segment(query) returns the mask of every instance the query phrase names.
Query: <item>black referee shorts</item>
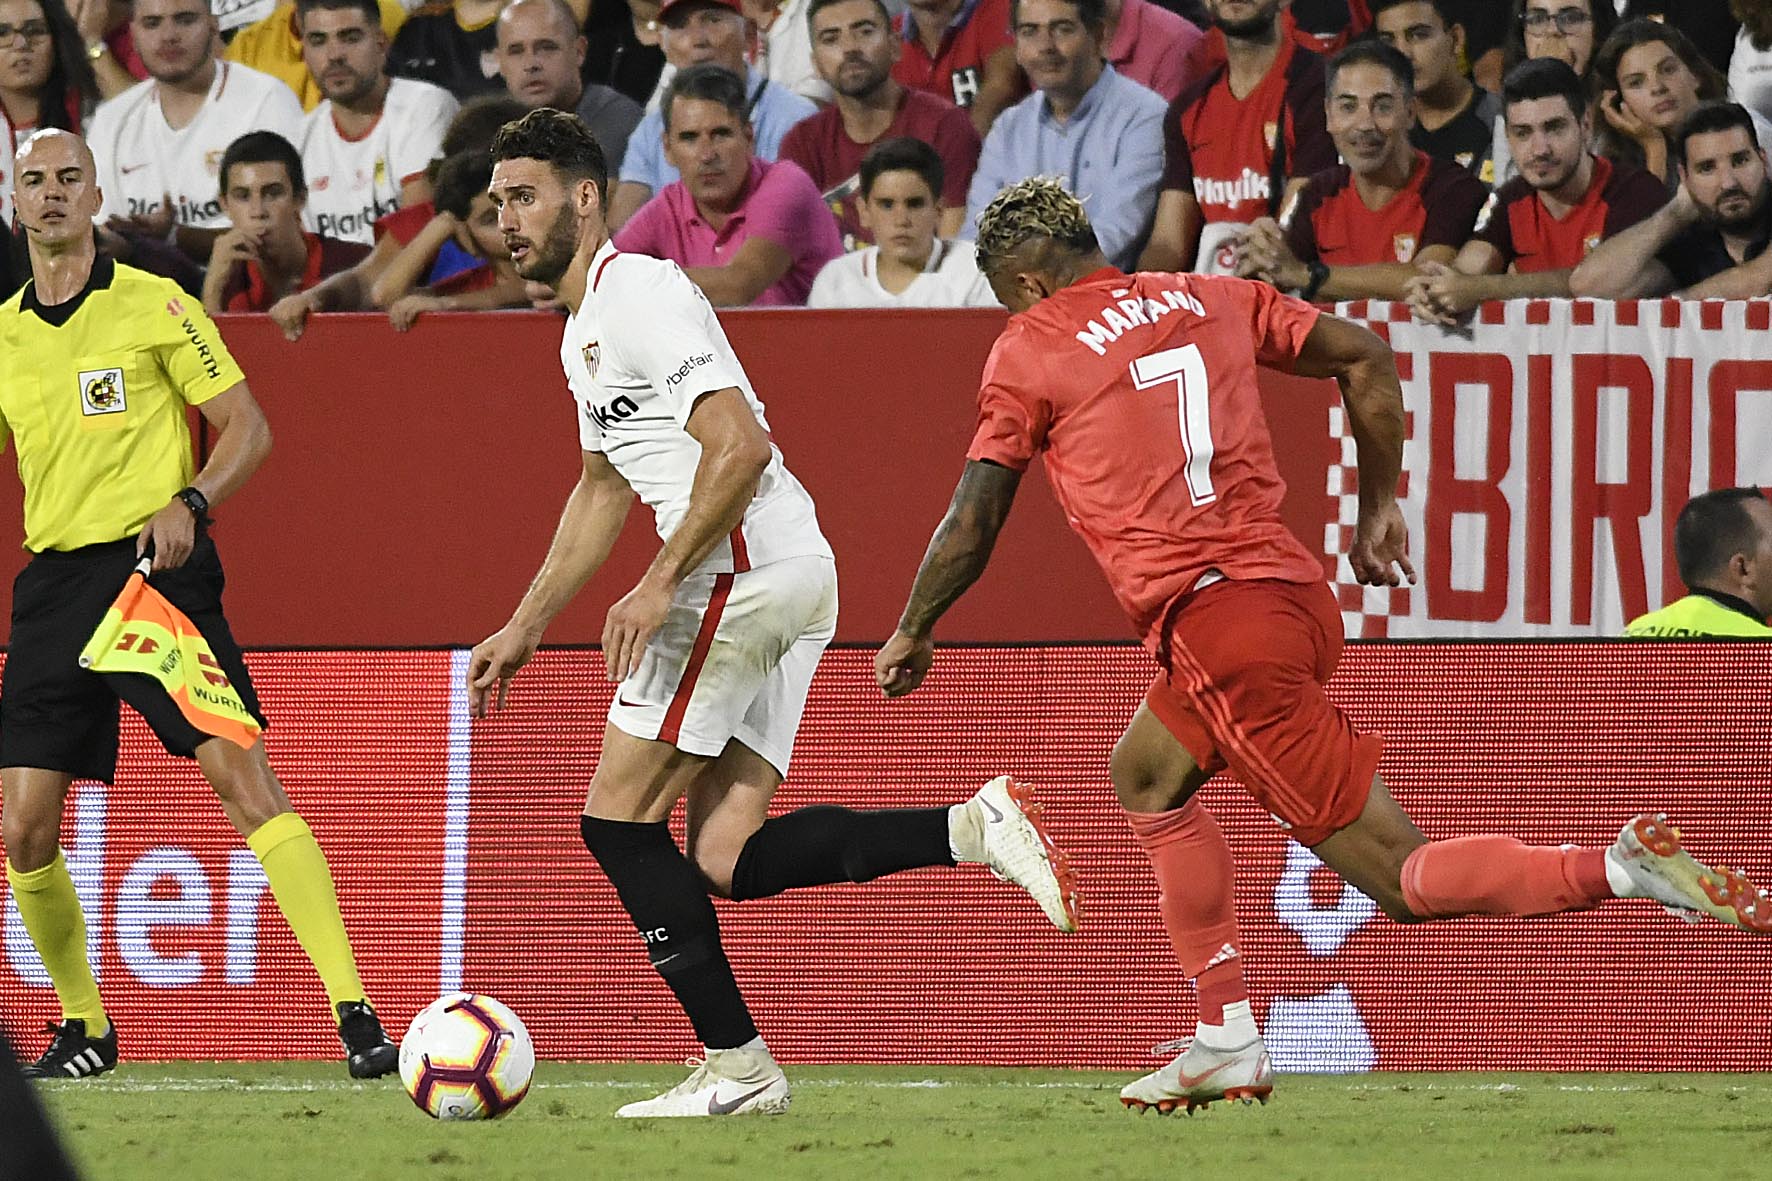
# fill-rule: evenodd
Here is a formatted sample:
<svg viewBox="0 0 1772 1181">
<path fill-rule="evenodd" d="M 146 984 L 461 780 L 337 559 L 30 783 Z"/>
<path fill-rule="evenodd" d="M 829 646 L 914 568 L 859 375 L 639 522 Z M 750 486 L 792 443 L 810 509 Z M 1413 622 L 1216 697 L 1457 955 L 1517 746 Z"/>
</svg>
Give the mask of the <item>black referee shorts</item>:
<svg viewBox="0 0 1772 1181">
<path fill-rule="evenodd" d="M 140 713 L 170 753 L 189 758 L 210 735 L 190 724 L 158 679 L 139 673 L 97 673 L 79 667 L 78 656 L 125 583 L 137 560 L 134 537 L 64 552 L 48 551 L 35 555 L 14 582 L 11 632 L 0 690 L 0 767 L 32 767 L 68 773 L 78 778 L 113 782 L 118 751 L 120 699 Z M 263 726 L 265 721 L 240 651 L 222 614 L 223 571 L 212 540 L 200 532 L 189 560 L 178 569 L 154 573 L 149 582 L 198 627 L 245 705 Z"/>
</svg>

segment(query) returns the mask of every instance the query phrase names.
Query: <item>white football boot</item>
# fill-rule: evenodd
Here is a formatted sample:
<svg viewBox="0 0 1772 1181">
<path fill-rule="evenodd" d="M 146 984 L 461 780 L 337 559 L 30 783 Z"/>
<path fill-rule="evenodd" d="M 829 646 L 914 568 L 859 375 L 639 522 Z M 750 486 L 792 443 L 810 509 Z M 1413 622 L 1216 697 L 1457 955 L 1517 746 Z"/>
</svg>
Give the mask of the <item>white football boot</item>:
<svg viewBox="0 0 1772 1181">
<path fill-rule="evenodd" d="M 790 1090 L 784 1073 L 766 1049 L 737 1049 L 709 1050 L 705 1059 L 691 1058 L 687 1064 L 694 1068 L 689 1078 L 661 1095 L 620 1107 L 615 1115 L 627 1118 L 728 1116 L 750 1114 L 779 1115 L 789 1110 Z"/>
<path fill-rule="evenodd" d="M 971 815 L 973 828 L 966 843 L 972 847 L 961 850 L 966 858 L 986 865 L 996 877 L 1025 888 L 1059 931 L 1074 932 L 1078 926 L 1076 879 L 1067 855 L 1058 849 L 1042 827 L 1040 803 L 1035 802 L 1033 789 L 1005 775 L 991 780 L 963 806 Z"/>
<path fill-rule="evenodd" d="M 1266 1104 L 1273 1090 L 1274 1071 L 1263 1041 L 1258 1037 L 1235 1049 L 1219 1050 L 1194 1039 L 1163 1043 L 1152 1050 L 1159 1054 L 1178 1049 L 1183 1051 L 1165 1066 L 1127 1085 L 1121 1092 L 1122 1104 L 1141 1113 L 1153 1108 L 1165 1116 L 1180 1107 L 1188 1114 L 1219 1099 Z"/>
<path fill-rule="evenodd" d="M 1609 882 L 1618 896 L 1652 899 L 1679 917 L 1696 922 L 1707 916 L 1754 932 L 1772 934 L 1772 900 L 1737 870 L 1701 864 L 1682 848 L 1679 831 L 1660 813 L 1643 813 L 1628 823 L 1606 855 Z"/>
</svg>

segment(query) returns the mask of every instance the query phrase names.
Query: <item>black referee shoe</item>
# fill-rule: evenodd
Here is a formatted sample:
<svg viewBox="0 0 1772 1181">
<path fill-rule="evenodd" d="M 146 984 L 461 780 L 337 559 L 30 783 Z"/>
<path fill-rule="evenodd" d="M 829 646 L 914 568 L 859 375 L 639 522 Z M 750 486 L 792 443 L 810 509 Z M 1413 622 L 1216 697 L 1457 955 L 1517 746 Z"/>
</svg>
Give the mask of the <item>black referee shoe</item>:
<svg viewBox="0 0 1772 1181">
<path fill-rule="evenodd" d="M 340 1003 L 337 1007 L 340 1037 L 346 1051 L 349 1073 L 353 1078 L 366 1079 L 382 1077 L 398 1068 L 398 1049 L 386 1035 L 380 1022 L 367 1001 Z"/>
<path fill-rule="evenodd" d="M 22 1072 L 25 1077 L 35 1079 L 79 1079 L 111 1071 L 118 1063 L 118 1047 L 116 1029 L 113 1022 L 103 1037 L 95 1039 L 87 1036 L 85 1020 L 68 1018 L 59 1024 L 46 1024 L 46 1031 L 53 1035 L 48 1048 L 34 1064 L 24 1067 Z"/>
</svg>

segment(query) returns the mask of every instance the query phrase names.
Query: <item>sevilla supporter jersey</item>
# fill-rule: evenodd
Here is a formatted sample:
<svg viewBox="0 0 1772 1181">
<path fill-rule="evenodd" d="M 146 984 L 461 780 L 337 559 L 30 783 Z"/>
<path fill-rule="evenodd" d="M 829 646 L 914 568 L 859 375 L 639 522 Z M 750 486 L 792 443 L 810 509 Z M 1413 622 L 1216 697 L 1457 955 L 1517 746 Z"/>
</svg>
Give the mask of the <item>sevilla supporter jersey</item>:
<svg viewBox="0 0 1772 1181">
<path fill-rule="evenodd" d="M 1325 579 L 1324 566 L 1280 520 L 1283 490 L 1257 386 L 1257 365 L 1289 369 L 1318 319 L 1318 310 L 1260 283 L 1190 274 L 1125 273 L 1105 267 L 1011 319 L 986 362 L 979 399 L 979 423 L 968 457 L 1021 470 L 1042 453 L 1049 479 L 1071 525 L 1085 540 L 1139 632 L 1154 645 L 1167 607 L 1213 572 L 1231 578 L 1316 582 Z"/>
<path fill-rule="evenodd" d="M 1193 193 L 1206 222 L 1247 222 L 1274 212 L 1275 180 L 1283 186 L 1286 177 L 1311 175 L 1335 164 L 1336 155 L 1325 125 L 1323 58 L 1285 41 L 1278 56 L 1259 86 L 1241 99 L 1231 93 L 1228 68 L 1221 65 L 1183 93 L 1172 106 L 1166 122 L 1166 170 L 1163 187 Z"/>
<path fill-rule="evenodd" d="M 220 205 L 219 164 L 228 146 L 241 135 L 253 130 L 273 130 L 295 145 L 300 142 L 303 113 L 296 95 L 280 80 L 233 62 L 218 61 L 209 93 L 193 119 L 182 128 L 172 129 L 162 112 L 157 81 L 147 79 L 100 105 L 93 117 L 87 139 L 94 156 L 104 199 L 99 221 L 115 216 L 137 217 L 156 212 L 170 194 L 177 225 L 222 230 L 230 224 Z"/>
<path fill-rule="evenodd" d="M 1476 217 L 1489 194 L 1487 188 L 1464 168 L 1417 151 L 1410 179 L 1382 208 L 1369 209 L 1356 187 L 1351 169 L 1344 164 L 1314 175 L 1297 193 L 1280 218 L 1292 255 L 1304 262 L 1320 261 L 1332 267 L 1412 262 L 1420 250 L 1433 246 L 1450 246 L 1455 252 L 1467 240 Z"/>
<path fill-rule="evenodd" d="M 895 29 L 903 41 L 901 57 L 892 69 L 892 76 L 904 85 L 932 93 L 964 109 L 971 106 L 981 90 L 985 62 L 997 51 L 1013 45 L 1009 0 L 965 0 L 940 40 L 936 53 L 931 55 L 919 37 L 914 12 L 905 12 L 897 18 Z"/>
<path fill-rule="evenodd" d="M 847 247 L 873 242 L 873 234 L 861 225 L 858 207 L 860 188 L 859 165 L 873 143 L 858 143 L 849 137 L 839 112 L 833 105 L 793 126 L 781 143 L 779 158 L 797 163 L 814 181 L 837 217 Z M 948 101 L 928 93 L 906 87 L 891 124 L 878 140 L 900 137 L 915 138 L 933 147 L 943 163 L 943 190 L 938 199 L 943 207 L 965 209 L 969 185 L 978 161 L 981 143 L 969 117 Z"/>
<path fill-rule="evenodd" d="M 1602 157 L 1592 157 L 1593 175 L 1584 197 L 1560 218 L 1553 216 L 1524 177 L 1517 177 L 1495 190 L 1483 207 L 1474 227 L 1474 238 L 1488 243 L 1500 253 L 1503 263 L 1519 274 L 1575 268 L 1600 241 L 1616 234 L 1655 212 L 1669 197 L 1664 185 L 1649 172 Z"/>
<path fill-rule="evenodd" d="M 659 537 L 669 539 L 687 512 L 701 448 L 686 426 L 701 395 L 736 387 L 766 433 L 769 429 L 764 410 L 705 296 L 675 263 L 621 252 L 606 242 L 591 262 L 585 300 L 565 324 L 561 360 L 578 409 L 581 448 L 603 454 L 654 514 Z M 817 523 L 813 502 L 772 444 L 772 455 L 739 527 L 697 568 L 704 573 L 737 572 L 792 557 L 833 555 Z"/>
<path fill-rule="evenodd" d="M 337 129 L 331 100 L 320 103 L 304 120 L 303 135 L 298 144 L 308 188 L 303 225 L 321 236 L 372 245 L 374 221 L 398 208 L 401 188 L 440 154 L 443 134 L 460 105 L 450 93 L 431 84 L 403 78 L 391 78 L 381 114 L 366 133 L 352 140 Z"/>
</svg>

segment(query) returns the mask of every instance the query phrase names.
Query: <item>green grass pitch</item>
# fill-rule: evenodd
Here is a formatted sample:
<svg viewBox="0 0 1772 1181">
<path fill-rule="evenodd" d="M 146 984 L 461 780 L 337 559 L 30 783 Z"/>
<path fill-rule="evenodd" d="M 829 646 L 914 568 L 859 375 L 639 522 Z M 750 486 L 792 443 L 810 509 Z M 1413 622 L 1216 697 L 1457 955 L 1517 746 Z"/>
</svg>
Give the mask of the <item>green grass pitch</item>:
<svg viewBox="0 0 1772 1181">
<path fill-rule="evenodd" d="M 744 1178 L 753 1181 L 862 1181 L 877 1178 L 1246 1178 L 1250 1181 L 1545 1177 L 1772 1176 L 1772 1078 L 1754 1075 L 1492 1074 L 1381 1074 L 1335 1077 L 1282 1077 L 1268 1107 L 1215 1106 L 1196 1116 L 1134 1115 L 1117 1102 L 1126 1074 L 933 1067 L 792 1067 L 793 1110 L 785 1116 L 624 1122 L 610 1117 L 615 1107 L 681 1080 L 680 1066 L 542 1063 L 526 1102 L 502 1122 L 437 1124 L 415 1109 L 395 1080 L 352 1084 L 335 1064 L 304 1063 L 127 1064 L 115 1074 L 79 1083 L 45 1083 L 40 1091 L 89 1181 L 202 1181 L 243 1178 L 271 1181 L 544 1181 L 599 1178 Z"/>
</svg>

